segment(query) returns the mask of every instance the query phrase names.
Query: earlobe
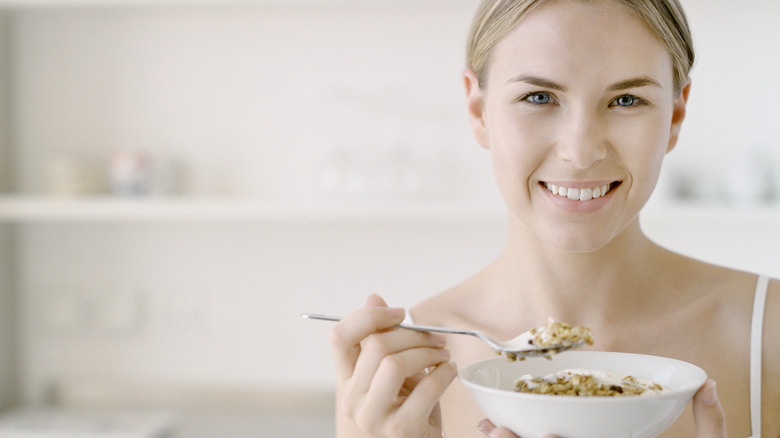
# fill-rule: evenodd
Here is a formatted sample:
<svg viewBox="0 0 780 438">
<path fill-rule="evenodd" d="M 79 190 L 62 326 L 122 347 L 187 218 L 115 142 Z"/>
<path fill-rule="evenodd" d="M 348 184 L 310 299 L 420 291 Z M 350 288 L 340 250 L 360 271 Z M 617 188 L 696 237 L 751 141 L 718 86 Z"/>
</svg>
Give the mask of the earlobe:
<svg viewBox="0 0 780 438">
<path fill-rule="evenodd" d="M 690 78 L 687 78 L 680 93 L 676 97 L 674 103 L 669 142 L 666 153 L 672 152 L 677 143 L 681 129 L 682 123 L 686 114 L 686 106 L 690 91 L 691 83 Z"/>
<path fill-rule="evenodd" d="M 484 149 L 489 149 L 489 145 L 485 120 L 484 101 L 483 93 L 476 74 L 472 69 L 467 69 L 463 74 L 467 100 L 467 106 L 471 127 L 476 140 Z"/>
</svg>

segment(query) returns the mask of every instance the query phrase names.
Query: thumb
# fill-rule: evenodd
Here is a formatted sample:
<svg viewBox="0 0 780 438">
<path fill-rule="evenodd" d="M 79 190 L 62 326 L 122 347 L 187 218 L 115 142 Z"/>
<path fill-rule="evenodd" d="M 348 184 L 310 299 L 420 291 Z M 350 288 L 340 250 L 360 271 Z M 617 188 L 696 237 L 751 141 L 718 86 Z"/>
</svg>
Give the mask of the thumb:
<svg viewBox="0 0 780 438">
<path fill-rule="evenodd" d="M 716 384 L 714 380 L 709 380 L 698 390 L 693 399 L 693 409 L 695 424 L 696 438 L 726 438 L 726 433 L 725 414 L 717 396 L 716 388 Z"/>
<path fill-rule="evenodd" d="M 364 308 L 379 307 L 388 307 L 388 306 L 383 298 L 377 294 L 372 294 L 365 300 Z"/>
</svg>

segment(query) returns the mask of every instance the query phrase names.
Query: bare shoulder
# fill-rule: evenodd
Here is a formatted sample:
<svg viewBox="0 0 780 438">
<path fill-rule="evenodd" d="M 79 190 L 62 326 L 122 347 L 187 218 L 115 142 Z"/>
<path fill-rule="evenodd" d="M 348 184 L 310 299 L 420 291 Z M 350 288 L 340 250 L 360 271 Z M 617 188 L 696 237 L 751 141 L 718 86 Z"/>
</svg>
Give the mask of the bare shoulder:
<svg viewBox="0 0 780 438">
<path fill-rule="evenodd" d="M 452 321 L 463 317 L 463 303 L 468 301 L 470 287 L 468 281 L 442 292 L 416 305 L 412 310 L 415 322 L 428 325 L 439 325 L 444 326 L 451 325 Z"/>
<path fill-rule="evenodd" d="M 735 309 L 732 307 L 739 303 L 739 307 L 745 309 L 744 315 L 748 318 L 752 309 L 752 304 L 757 278 L 756 274 L 716 265 L 679 255 L 677 259 L 672 259 L 674 264 L 678 269 L 677 275 L 672 277 L 676 283 L 673 289 L 691 292 L 689 296 L 702 298 L 706 300 L 714 300 L 714 304 L 730 307 L 729 318 L 733 317 Z"/>
<path fill-rule="evenodd" d="M 766 436 L 773 437 L 780 437 L 780 416 L 776 413 L 780 412 L 780 279 L 771 279 L 768 290 L 764 317 L 762 375 L 763 379 L 762 428 Z"/>
<path fill-rule="evenodd" d="M 452 326 L 460 325 L 474 313 L 474 306 L 481 304 L 480 292 L 485 286 L 485 274 L 481 272 L 474 276 L 420 303 L 411 310 L 416 323 L 431 325 Z"/>
</svg>

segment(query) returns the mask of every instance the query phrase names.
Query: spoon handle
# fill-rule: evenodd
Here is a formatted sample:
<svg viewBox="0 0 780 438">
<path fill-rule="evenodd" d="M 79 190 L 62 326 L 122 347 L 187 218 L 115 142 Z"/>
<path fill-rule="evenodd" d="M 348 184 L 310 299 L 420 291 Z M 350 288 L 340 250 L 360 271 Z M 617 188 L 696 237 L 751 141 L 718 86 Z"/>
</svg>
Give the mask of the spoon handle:
<svg viewBox="0 0 780 438">
<path fill-rule="evenodd" d="M 454 334 L 476 335 L 472 330 L 461 330 L 442 327 L 421 325 L 404 323 L 400 323 L 395 327 L 424 332 L 432 332 Z M 340 321 L 343 317 L 338 316 L 319 314 L 305 313 L 301 315 L 304 318 L 331 321 Z"/>
</svg>

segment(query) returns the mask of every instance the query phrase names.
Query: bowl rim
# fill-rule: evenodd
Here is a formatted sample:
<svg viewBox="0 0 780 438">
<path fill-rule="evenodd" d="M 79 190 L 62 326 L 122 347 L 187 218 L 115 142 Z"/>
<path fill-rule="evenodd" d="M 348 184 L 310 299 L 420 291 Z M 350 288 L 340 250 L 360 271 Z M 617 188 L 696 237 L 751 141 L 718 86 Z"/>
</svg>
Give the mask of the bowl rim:
<svg viewBox="0 0 780 438">
<path fill-rule="evenodd" d="M 473 362 L 458 370 L 458 378 L 464 386 L 473 388 L 490 393 L 502 396 L 509 396 L 521 399 L 529 399 L 537 401 L 550 400 L 557 400 L 561 402 L 570 402 L 586 400 L 590 403 L 622 403 L 653 399 L 662 399 L 673 398 L 690 393 L 691 396 L 703 386 L 709 376 L 703 369 L 693 364 L 677 359 L 663 356 L 633 353 L 602 351 L 572 351 L 559 354 L 574 355 L 583 355 L 602 354 L 638 358 L 644 357 L 664 360 L 690 369 L 699 376 L 690 383 L 678 388 L 666 390 L 657 394 L 642 396 L 600 397 L 593 396 L 591 397 L 528 393 L 489 387 L 469 380 L 463 376 L 464 372 L 478 367 L 483 364 L 507 359 L 503 356 L 487 358 Z"/>
</svg>

